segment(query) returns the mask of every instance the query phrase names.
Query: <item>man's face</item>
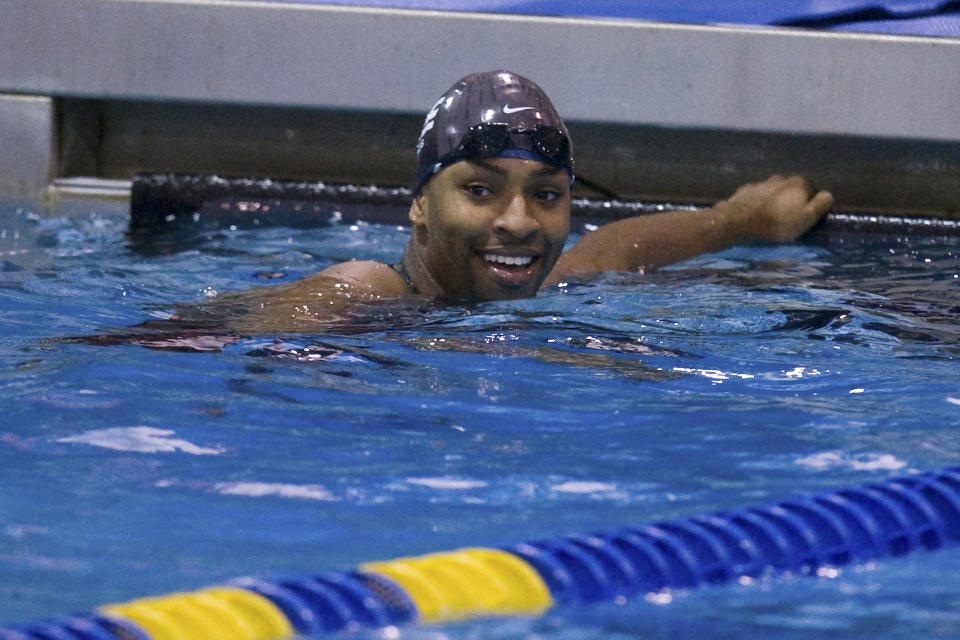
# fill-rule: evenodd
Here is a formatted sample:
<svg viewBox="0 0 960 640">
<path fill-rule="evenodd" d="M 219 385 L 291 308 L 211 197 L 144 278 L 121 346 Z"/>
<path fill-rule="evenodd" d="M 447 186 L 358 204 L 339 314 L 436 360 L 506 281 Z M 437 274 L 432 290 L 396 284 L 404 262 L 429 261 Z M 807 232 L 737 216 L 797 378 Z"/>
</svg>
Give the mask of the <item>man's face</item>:
<svg viewBox="0 0 960 640">
<path fill-rule="evenodd" d="M 570 219 L 570 188 L 568 175 L 564 170 L 533 160 L 505 158 L 491 158 L 454 163 L 431 178 L 410 209 L 424 265 L 448 298 L 489 300 L 510 299 L 533 296 L 560 256 L 569 231 Z"/>
</svg>

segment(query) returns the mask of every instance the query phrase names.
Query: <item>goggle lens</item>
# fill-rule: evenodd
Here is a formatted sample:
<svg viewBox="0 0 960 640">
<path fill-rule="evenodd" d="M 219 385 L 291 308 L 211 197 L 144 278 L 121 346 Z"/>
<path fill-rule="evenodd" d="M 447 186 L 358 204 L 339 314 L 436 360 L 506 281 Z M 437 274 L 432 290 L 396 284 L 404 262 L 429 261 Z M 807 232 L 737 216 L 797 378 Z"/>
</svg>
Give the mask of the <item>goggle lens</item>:
<svg viewBox="0 0 960 640">
<path fill-rule="evenodd" d="M 560 128 L 538 125 L 532 129 L 524 129 L 512 130 L 507 124 L 495 123 L 484 123 L 471 126 L 463 138 L 453 157 L 480 158 L 489 158 L 497 155 L 507 148 L 510 142 L 511 135 L 528 135 L 532 142 L 532 148 L 551 163 L 572 169 L 572 160 L 569 153 L 569 142 L 565 133 Z"/>
<path fill-rule="evenodd" d="M 567 137 L 561 130 L 551 127 L 538 127 L 534 132 L 532 137 L 537 150 L 545 157 L 558 164 L 566 161 L 568 155 L 569 145 Z"/>
<path fill-rule="evenodd" d="M 507 125 L 497 124 L 478 124 L 471 127 L 464 136 L 458 150 L 462 154 L 472 158 L 487 158 L 499 154 L 509 143 L 510 130 Z"/>
</svg>

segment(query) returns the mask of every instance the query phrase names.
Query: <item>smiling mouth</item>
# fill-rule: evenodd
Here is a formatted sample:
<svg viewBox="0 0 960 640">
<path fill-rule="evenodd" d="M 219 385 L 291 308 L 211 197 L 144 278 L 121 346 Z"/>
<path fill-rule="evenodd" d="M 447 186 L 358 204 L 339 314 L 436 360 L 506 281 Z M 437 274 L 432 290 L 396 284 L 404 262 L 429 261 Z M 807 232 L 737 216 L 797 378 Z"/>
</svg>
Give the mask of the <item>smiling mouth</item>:
<svg viewBox="0 0 960 640">
<path fill-rule="evenodd" d="M 487 262 L 497 266 L 516 267 L 528 267 L 534 260 L 534 256 L 507 256 L 498 254 L 486 253 L 482 255 Z"/>
<path fill-rule="evenodd" d="M 529 255 L 507 255 L 503 253 L 486 251 L 479 253 L 487 267 L 489 275 L 498 286 L 510 291 L 525 291 L 538 280 L 538 266 L 541 256 L 537 254 Z"/>
</svg>

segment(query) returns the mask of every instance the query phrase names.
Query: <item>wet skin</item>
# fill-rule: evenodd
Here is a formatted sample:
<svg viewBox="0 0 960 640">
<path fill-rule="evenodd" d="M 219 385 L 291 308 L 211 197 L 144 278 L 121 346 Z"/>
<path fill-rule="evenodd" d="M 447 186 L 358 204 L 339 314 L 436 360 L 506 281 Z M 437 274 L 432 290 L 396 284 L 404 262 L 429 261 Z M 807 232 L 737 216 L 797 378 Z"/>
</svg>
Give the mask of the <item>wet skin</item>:
<svg viewBox="0 0 960 640">
<path fill-rule="evenodd" d="M 570 228 L 570 188 L 568 175 L 561 169 L 531 160 L 502 158 L 455 163 L 434 176 L 414 200 L 409 214 L 415 230 L 403 262 L 421 293 L 456 300 L 492 300 L 521 298 L 533 296 L 552 269 L 563 249 Z"/>
</svg>

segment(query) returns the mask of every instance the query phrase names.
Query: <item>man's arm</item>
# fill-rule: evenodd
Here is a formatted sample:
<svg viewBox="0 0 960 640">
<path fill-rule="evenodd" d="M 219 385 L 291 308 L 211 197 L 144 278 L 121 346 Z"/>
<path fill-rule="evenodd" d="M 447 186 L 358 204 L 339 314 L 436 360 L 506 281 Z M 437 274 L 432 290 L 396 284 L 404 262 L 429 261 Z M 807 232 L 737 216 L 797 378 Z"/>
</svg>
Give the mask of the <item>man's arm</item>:
<svg viewBox="0 0 960 640">
<path fill-rule="evenodd" d="M 757 241 L 789 242 L 795 239 L 811 228 L 833 205 L 833 196 L 824 190 L 816 193 L 802 177 L 773 176 L 765 181 L 742 186 L 729 198 L 704 211 L 675 211 L 629 218 L 605 225 L 587 234 L 562 256 L 544 282 L 544 286 L 555 284 L 572 275 L 608 271 L 633 271 L 663 266 L 705 253 L 718 251 L 735 245 Z"/>
</svg>

